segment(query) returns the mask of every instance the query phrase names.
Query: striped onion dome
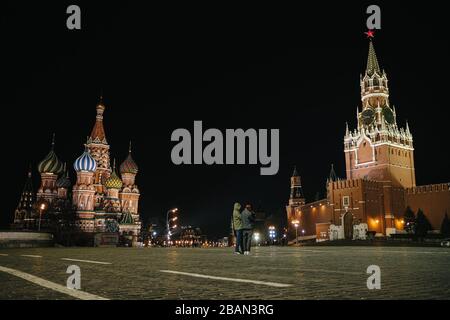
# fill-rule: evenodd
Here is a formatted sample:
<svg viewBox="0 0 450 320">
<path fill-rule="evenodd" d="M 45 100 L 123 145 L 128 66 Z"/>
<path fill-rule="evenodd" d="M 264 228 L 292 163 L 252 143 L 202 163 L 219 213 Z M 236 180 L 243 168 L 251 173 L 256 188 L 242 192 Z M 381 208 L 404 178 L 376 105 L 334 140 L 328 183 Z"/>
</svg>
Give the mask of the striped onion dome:
<svg viewBox="0 0 450 320">
<path fill-rule="evenodd" d="M 131 212 L 126 212 L 124 213 L 123 213 L 120 223 L 121 224 L 134 224 L 134 220 L 131 214 L 129 213 Z"/>
<path fill-rule="evenodd" d="M 51 150 L 50 151 L 47 155 L 38 165 L 38 170 L 41 174 L 44 173 L 50 173 L 58 175 L 62 173 L 63 171 L 63 163 L 59 160 L 54 151 L 54 138 L 53 138 Z"/>
<path fill-rule="evenodd" d="M 95 172 L 97 165 L 95 159 L 91 156 L 89 151 L 86 146 L 85 150 L 81 156 L 76 159 L 74 163 L 74 167 L 75 171 L 80 172 L 80 171 Z"/>
<path fill-rule="evenodd" d="M 122 163 L 120 166 L 120 171 L 123 175 L 123 173 L 128 173 L 137 174 L 138 170 L 138 166 L 137 165 L 133 159 L 131 155 L 131 153 L 129 153 L 127 157 Z"/>
<path fill-rule="evenodd" d="M 57 189 L 58 188 L 63 188 L 67 189 L 71 186 L 71 182 L 68 175 L 68 171 L 66 171 L 66 164 L 64 164 L 64 170 L 65 174 L 62 175 L 56 182 Z"/>
<path fill-rule="evenodd" d="M 133 159 L 131 155 L 131 142 L 130 140 L 129 149 L 129 153 L 126 159 L 124 160 L 120 166 L 120 171 L 122 174 L 125 173 L 137 174 L 138 170 L 138 166 L 137 165 Z"/>
<path fill-rule="evenodd" d="M 123 184 L 121 179 L 120 179 L 116 173 L 115 166 L 115 159 L 114 161 L 113 169 L 112 173 L 109 178 L 105 180 L 104 186 L 108 189 L 121 189 Z"/>
</svg>

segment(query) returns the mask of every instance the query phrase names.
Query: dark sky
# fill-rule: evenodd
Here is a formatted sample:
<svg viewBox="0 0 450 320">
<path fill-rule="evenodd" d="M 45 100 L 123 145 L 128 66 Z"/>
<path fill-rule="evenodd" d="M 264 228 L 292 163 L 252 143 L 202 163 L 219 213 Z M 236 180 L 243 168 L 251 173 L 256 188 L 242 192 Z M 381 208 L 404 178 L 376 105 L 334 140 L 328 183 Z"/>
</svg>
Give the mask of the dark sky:
<svg viewBox="0 0 450 320">
<path fill-rule="evenodd" d="M 282 216 L 289 194 L 289 180 L 294 164 L 298 167 L 307 199 L 312 201 L 317 191 L 324 195 L 326 177 L 333 162 L 339 176 L 345 177 L 343 143 L 346 120 L 353 129 L 356 121 L 356 108 L 360 103 L 359 74 L 365 70 L 368 42 L 364 35 L 367 5 L 377 3 L 382 8 L 382 30 L 376 32 L 375 47 L 381 65 L 390 79 L 390 102 L 396 106 L 399 125 L 408 120 L 414 139 L 417 182 L 423 184 L 450 182 L 448 110 L 449 38 L 441 4 L 427 7 L 394 1 L 396 5 L 379 2 L 305 5 L 290 7 L 225 5 L 215 6 L 171 3 L 168 7 L 143 6 L 142 2 L 123 2 L 119 5 L 97 1 L 50 4 L 40 1 L 34 4 L 2 2 L 0 27 L 2 59 L 0 72 L 4 81 L 0 102 L 3 115 L 3 208 L 0 218 L 1 227 L 6 227 L 11 220 L 24 182 L 29 161 L 33 164 L 36 188 L 38 184 L 36 165 L 49 152 L 51 133 L 56 131 L 56 152 L 60 159 L 71 164 L 82 152 L 83 144 L 95 121 L 95 108 L 101 89 L 106 103 L 105 128 L 112 155 L 122 162 L 127 153 L 128 140 L 133 139 L 133 155 L 140 168 L 137 181 L 141 191 L 141 213 L 144 219 L 163 216 L 168 208 L 180 207 L 182 224 L 198 224 L 210 237 L 227 235 L 232 206 L 235 201 L 250 202 L 265 209 L 267 213 Z M 170 159 L 172 131 L 178 128 L 192 129 L 194 120 L 202 120 L 205 128 L 280 128 L 280 170 L 276 176 L 259 176 L 259 166 L 174 166 Z M 66 30 L 66 6 L 79 3 L 82 11 L 82 31 Z"/>
</svg>

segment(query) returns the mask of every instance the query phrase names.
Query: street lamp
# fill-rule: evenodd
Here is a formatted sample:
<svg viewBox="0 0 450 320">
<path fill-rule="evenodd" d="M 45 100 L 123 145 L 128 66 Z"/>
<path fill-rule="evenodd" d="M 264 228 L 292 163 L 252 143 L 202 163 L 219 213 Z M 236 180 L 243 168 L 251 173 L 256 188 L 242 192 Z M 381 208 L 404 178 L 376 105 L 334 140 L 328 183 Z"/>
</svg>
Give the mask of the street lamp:
<svg viewBox="0 0 450 320">
<path fill-rule="evenodd" d="M 42 203 L 39 208 L 40 209 L 39 213 L 40 212 L 39 218 L 38 231 L 40 231 L 41 227 L 42 212 L 44 211 L 46 207 L 45 203 Z"/>
<path fill-rule="evenodd" d="M 275 226 L 269 226 L 269 237 L 272 242 L 273 243 L 276 236 Z"/>
<path fill-rule="evenodd" d="M 294 225 L 296 232 L 296 245 L 298 245 L 298 233 L 299 221 L 297 220 L 293 220 L 292 223 Z"/>
<path fill-rule="evenodd" d="M 170 244 L 170 234 L 171 236 L 170 229 L 170 222 L 169 215 L 170 213 L 174 213 L 178 211 L 178 208 L 174 208 L 167 211 L 166 218 L 167 236 L 167 243 Z M 177 217 L 173 218 L 176 220 Z"/>
<path fill-rule="evenodd" d="M 258 245 L 260 238 L 260 234 L 258 233 L 254 233 L 254 237 L 256 245 Z"/>
</svg>

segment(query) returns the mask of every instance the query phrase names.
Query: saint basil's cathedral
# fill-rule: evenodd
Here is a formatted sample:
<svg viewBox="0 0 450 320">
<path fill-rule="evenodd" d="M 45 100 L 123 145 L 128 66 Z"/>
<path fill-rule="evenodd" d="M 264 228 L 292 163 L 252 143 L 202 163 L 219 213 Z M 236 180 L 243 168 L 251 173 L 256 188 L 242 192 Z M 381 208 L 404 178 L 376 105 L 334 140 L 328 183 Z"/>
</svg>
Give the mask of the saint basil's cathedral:
<svg viewBox="0 0 450 320">
<path fill-rule="evenodd" d="M 111 167 L 110 147 L 107 141 L 103 124 L 103 115 L 106 107 L 101 99 L 96 108 L 96 121 L 82 153 L 73 163 L 73 168 L 76 173 L 76 181 L 74 185 L 69 178 L 69 170 L 64 163 L 59 160 L 54 150 L 55 144 L 53 139 L 50 152 L 38 165 L 41 181 L 36 194 L 33 189 L 31 168 L 18 206 L 14 215 L 13 230 L 34 230 L 53 231 L 58 238 L 58 233 L 72 233 L 83 239 L 93 240 L 95 234 L 105 234 L 120 235 L 121 239 L 128 239 L 131 244 L 135 244 L 140 234 L 141 224 L 138 208 L 140 193 L 135 181 L 138 171 L 138 167 L 131 155 L 131 142 L 127 158 L 119 166 L 120 177 L 114 159 Z"/>
</svg>

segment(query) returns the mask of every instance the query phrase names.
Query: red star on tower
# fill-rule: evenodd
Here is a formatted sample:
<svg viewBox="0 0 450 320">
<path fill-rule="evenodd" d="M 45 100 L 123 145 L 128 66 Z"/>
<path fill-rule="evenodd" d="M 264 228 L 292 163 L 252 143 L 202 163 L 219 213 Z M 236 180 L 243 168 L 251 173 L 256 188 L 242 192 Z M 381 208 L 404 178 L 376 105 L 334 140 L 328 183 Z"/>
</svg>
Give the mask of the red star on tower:
<svg viewBox="0 0 450 320">
<path fill-rule="evenodd" d="M 366 32 L 365 33 L 367 36 L 367 38 L 374 38 L 375 31 L 373 30 L 369 30 Z"/>
</svg>

